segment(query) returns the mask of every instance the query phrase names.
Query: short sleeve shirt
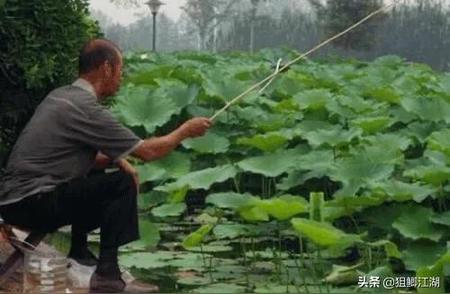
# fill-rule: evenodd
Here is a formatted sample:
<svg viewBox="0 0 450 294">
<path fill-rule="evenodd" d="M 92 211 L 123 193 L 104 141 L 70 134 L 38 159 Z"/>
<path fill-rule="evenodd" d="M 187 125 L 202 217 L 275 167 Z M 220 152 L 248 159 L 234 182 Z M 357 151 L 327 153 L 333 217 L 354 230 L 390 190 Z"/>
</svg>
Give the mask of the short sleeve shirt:
<svg viewBox="0 0 450 294">
<path fill-rule="evenodd" d="M 51 192 L 58 185 L 87 175 L 94 165 L 96 155 L 99 151 L 116 161 L 126 156 L 134 151 L 142 141 L 132 131 L 120 124 L 114 116 L 103 106 L 98 102 L 92 87 L 87 81 L 79 79 L 74 84 L 62 87 L 53 91 L 44 99 L 19 137 L 13 149 L 7 164 L 5 175 L 0 180 L 0 205 L 16 202 L 28 196 L 44 192 Z"/>
</svg>

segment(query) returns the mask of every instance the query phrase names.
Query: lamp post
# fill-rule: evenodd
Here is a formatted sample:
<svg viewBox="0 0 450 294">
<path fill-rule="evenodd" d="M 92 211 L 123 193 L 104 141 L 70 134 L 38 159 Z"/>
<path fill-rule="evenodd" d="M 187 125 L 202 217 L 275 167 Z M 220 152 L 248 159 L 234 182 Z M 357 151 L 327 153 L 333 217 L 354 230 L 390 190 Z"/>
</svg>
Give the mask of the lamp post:
<svg viewBox="0 0 450 294">
<path fill-rule="evenodd" d="M 252 7 L 251 10 L 251 17 L 250 36 L 250 52 L 253 53 L 254 51 L 255 44 L 254 43 L 255 35 L 254 37 L 255 26 L 255 22 L 257 10 L 257 7 L 259 3 L 259 0 L 251 0 Z"/>
<path fill-rule="evenodd" d="M 149 6 L 153 17 L 153 34 L 152 51 L 155 52 L 156 50 L 156 17 L 159 11 L 161 5 L 164 5 L 164 3 L 158 0 L 149 0 L 146 4 Z"/>
</svg>

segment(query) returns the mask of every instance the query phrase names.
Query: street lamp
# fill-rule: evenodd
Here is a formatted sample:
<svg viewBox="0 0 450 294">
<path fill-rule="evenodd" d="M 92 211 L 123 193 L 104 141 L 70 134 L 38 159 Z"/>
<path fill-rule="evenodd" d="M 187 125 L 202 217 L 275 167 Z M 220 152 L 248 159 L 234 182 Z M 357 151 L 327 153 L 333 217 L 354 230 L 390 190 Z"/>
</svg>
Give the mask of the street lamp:
<svg viewBox="0 0 450 294">
<path fill-rule="evenodd" d="M 255 36 L 255 22 L 257 10 L 257 7 L 259 3 L 259 0 L 251 0 L 252 7 L 251 11 L 250 38 L 250 52 L 253 53 L 254 51 L 255 46 L 254 42 Z"/>
<path fill-rule="evenodd" d="M 156 16 L 160 8 L 160 6 L 164 5 L 164 3 L 158 0 L 149 0 L 146 4 L 149 6 L 153 17 L 153 36 L 152 51 L 156 52 Z"/>
</svg>

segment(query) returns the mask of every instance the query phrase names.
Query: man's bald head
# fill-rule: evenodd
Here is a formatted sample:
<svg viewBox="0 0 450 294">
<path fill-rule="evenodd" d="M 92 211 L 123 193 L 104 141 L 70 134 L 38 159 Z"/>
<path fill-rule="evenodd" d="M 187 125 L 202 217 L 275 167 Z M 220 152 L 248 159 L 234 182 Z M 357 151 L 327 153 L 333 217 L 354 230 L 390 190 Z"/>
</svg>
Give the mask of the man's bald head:
<svg viewBox="0 0 450 294">
<path fill-rule="evenodd" d="M 114 67 L 120 62 L 121 56 L 119 47 L 112 42 L 108 40 L 104 39 L 94 39 L 89 41 L 86 45 L 84 45 L 80 52 L 79 61 L 79 75 L 87 74 L 97 69 L 106 62 L 108 62 Z"/>
</svg>

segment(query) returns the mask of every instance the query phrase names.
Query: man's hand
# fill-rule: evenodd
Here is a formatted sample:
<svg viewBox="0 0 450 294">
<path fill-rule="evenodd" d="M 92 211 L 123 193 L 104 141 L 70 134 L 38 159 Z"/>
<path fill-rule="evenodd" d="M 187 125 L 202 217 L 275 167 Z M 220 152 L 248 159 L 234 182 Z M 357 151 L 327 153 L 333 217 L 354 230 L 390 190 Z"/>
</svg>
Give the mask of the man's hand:
<svg viewBox="0 0 450 294">
<path fill-rule="evenodd" d="M 198 118 L 194 118 L 187 121 L 179 127 L 179 131 L 182 133 L 185 138 L 193 138 L 201 136 L 203 136 L 206 132 L 211 126 L 212 125 L 212 121 L 208 118 L 202 117 L 196 117 Z"/>
<path fill-rule="evenodd" d="M 121 159 L 117 164 L 120 169 L 127 174 L 131 175 L 132 176 L 136 186 L 136 190 L 139 195 L 139 189 L 140 185 L 139 180 L 139 176 L 137 170 L 125 159 Z"/>
</svg>

